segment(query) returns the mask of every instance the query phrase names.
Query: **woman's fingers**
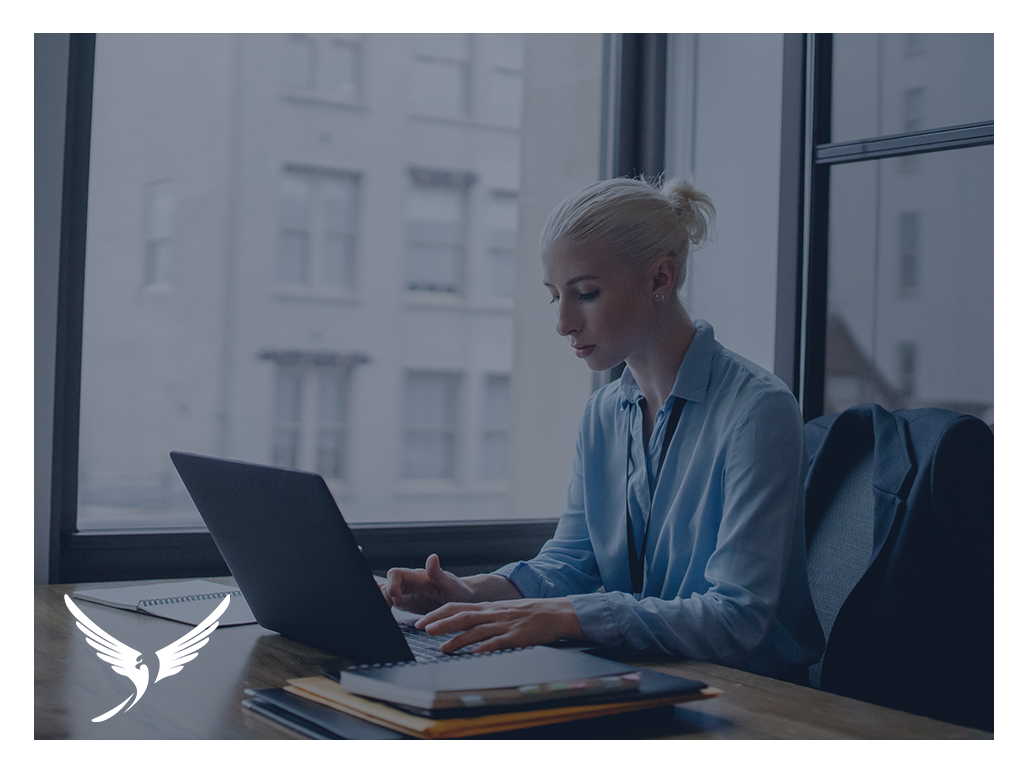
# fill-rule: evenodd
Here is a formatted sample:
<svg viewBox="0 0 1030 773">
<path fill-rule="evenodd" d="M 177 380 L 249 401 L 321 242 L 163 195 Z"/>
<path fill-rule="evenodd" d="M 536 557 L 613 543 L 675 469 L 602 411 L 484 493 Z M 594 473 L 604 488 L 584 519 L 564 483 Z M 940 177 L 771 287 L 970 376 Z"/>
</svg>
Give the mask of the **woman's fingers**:
<svg viewBox="0 0 1030 773">
<path fill-rule="evenodd" d="M 583 638 L 572 604 L 566 599 L 532 599 L 474 604 L 448 603 L 430 612 L 416 622 L 416 626 L 433 635 L 458 634 L 442 648 L 448 653 L 472 644 L 478 644 L 477 651 L 530 646 L 549 643 L 562 638 Z"/>
</svg>

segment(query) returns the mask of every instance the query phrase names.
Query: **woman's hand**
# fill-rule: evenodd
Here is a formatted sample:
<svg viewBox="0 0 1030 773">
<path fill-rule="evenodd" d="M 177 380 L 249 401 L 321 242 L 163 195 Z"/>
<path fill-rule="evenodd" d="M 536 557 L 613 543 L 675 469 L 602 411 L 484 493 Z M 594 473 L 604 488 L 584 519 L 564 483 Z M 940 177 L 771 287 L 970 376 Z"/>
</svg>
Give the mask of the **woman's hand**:
<svg viewBox="0 0 1030 773">
<path fill-rule="evenodd" d="M 385 584 L 380 586 L 385 598 L 390 605 L 405 611 L 421 614 L 425 614 L 449 602 L 468 602 L 474 599 L 473 589 L 468 582 L 441 568 L 437 554 L 431 554 L 426 561 L 425 569 L 407 569 L 395 568 L 388 571 Z"/>
<path fill-rule="evenodd" d="M 565 598 L 515 599 L 476 604 L 464 603 L 447 603 L 424 616 L 414 624 L 432 635 L 460 633 L 442 646 L 444 652 L 449 653 L 472 644 L 478 644 L 473 651 L 484 652 L 545 644 L 562 639 L 581 639 L 585 638 L 570 599 Z"/>
</svg>

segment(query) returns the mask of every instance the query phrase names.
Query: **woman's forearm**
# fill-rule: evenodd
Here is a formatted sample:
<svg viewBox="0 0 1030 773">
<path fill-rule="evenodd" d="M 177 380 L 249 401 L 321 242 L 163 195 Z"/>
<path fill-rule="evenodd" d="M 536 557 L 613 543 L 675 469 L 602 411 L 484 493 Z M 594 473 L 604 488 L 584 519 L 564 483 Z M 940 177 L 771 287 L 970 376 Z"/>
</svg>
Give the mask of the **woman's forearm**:
<svg viewBox="0 0 1030 773">
<path fill-rule="evenodd" d="M 463 580 L 473 592 L 473 602 L 497 601 L 523 598 L 522 594 L 515 585 L 502 576 L 494 574 L 481 574 L 463 578 Z"/>
</svg>

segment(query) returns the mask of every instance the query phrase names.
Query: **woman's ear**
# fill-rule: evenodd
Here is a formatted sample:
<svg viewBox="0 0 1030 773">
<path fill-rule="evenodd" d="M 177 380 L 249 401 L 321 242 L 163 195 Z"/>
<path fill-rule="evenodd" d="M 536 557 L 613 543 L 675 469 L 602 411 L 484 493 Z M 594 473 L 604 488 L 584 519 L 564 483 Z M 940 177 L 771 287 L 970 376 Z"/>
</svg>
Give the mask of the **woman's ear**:
<svg viewBox="0 0 1030 773">
<path fill-rule="evenodd" d="M 667 295 L 673 295 L 675 292 L 677 273 L 677 268 L 675 262 L 670 258 L 666 258 L 656 264 L 653 271 L 652 276 L 653 284 L 651 293 Z"/>
</svg>

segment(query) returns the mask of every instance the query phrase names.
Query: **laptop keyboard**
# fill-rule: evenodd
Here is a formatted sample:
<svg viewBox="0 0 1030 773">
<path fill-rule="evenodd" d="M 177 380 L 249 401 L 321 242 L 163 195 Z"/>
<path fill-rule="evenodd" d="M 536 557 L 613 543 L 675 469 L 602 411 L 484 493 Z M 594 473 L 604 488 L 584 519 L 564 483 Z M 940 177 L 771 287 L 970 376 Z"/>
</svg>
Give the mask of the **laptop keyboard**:
<svg viewBox="0 0 1030 773">
<path fill-rule="evenodd" d="M 399 623 L 400 628 L 417 662 L 429 662 L 446 659 L 458 655 L 472 654 L 473 645 L 469 645 L 451 654 L 446 654 L 441 651 L 441 645 L 454 637 L 451 636 L 436 636 L 429 634 L 409 623 Z"/>
</svg>

